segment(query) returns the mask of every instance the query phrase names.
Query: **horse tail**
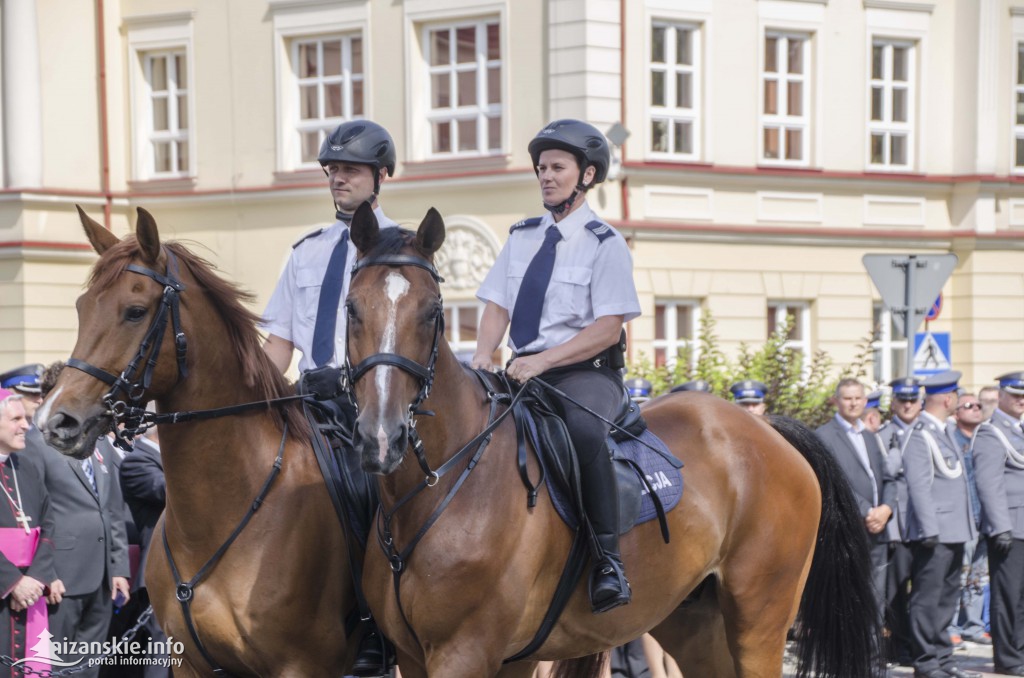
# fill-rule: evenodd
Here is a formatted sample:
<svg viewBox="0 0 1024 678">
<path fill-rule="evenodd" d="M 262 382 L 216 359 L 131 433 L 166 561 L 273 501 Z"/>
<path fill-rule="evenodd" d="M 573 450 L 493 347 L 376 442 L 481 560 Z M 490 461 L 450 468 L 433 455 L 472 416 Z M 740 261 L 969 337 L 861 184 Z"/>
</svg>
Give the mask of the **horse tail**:
<svg viewBox="0 0 1024 678">
<path fill-rule="evenodd" d="M 815 551 L 800 604 L 796 629 L 798 665 L 797 678 L 806 678 L 812 674 L 821 678 L 867 678 L 884 675 L 880 657 L 880 621 L 871 573 L 872 569 L 867 534 L 857 505 L 842 470 L 830 452 L 812 431 L 800 422 L 786 417 L 771 416 L 769 422 L 810 464 L 819 482 L 822 504 Z"/>
<path fill-rule="evenodd" d="M 608 651 L 582 657 L 554 662 L 550 678 L 599 678 L 609 657 Z"/>
</svg>

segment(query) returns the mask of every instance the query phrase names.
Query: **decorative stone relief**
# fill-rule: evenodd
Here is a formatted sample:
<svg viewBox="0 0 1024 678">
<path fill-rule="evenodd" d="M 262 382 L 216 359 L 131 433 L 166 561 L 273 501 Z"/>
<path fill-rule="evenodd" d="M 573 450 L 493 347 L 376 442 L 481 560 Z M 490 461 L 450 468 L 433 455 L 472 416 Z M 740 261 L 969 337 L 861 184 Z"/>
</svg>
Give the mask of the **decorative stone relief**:
<svg viewBox="0 0 1024 678">
<path fill-rule="evenodd" d="M 435 263 L 439 272 L 445 279 L 445 286 L 451 290 L 475 290 L 480 286 L 497 256 L 499 249 L 497 242 L 486 226 L 473 224 L 452 224 L 448 221 L 445 243 L 435 255 Z"/>
</svg>

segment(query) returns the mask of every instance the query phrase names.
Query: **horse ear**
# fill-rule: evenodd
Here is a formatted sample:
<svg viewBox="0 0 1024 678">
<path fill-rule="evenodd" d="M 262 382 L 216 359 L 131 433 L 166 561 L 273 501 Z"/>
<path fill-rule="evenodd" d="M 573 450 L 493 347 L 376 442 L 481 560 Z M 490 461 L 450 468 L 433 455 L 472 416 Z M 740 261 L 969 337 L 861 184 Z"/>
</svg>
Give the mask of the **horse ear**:
<svg viewBox="0 0 1024 678">
<path fill-rule="evenodd" d="M 370 201 L 366 201 L 358 207 L 352 219 L 350 227 L 350 239 L 361 253 L 367 253 L 377 244 L 379 237 L 379 226 Z"/>
<path fill-rule="evenodd" d="M 427 212 L 417 231 L 417 246 L 428 255 L 433 255 L 441 246 L 445 239 L 445 227 L 443 219 L 439 213 L 435 208 L 431 207 Z"/>
<path fill-rule="evenodd" d="M 96 252 L 101 255 L 111 247 L 119 242 L 117 236 L 87 215 L 80 205 L 76 205 L 82 225 L 88 239 Z"/>
<path fill-rule="evenodd" d="M 161 247 L 158 230 L 155 220 L 151 214 L 141 207 L 137 207 L 138 219 L 136 226 L 136 236 L 142 250 L 143 255 L 146 261 L 151 264 L 156 263 L 161 251 Z"/>
</svg>

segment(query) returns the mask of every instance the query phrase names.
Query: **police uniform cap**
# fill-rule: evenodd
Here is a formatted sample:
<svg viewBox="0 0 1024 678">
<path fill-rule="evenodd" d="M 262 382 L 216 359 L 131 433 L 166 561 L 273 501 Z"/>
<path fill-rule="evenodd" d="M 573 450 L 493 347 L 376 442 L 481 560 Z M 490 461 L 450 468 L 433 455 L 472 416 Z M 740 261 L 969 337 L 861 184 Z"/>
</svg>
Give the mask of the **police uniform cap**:
<svg viewBox="0 0 1024 678">
<path fill-rule="evenodd" d="M 949 370 L 931 376 L 922 381 L 921 385 L 923 386 L 927 395 L 941 394 L 956 391 L 958 386 L 958 382 L 962 375 L 961 372 L 954 370 Z"/>
<path fill-rule="evenodd" d="M 712 386 L 705 380 L 701 379 L 697 379 L 684 383 L 673 386 L 670 392 L 684 392 L 688 391 L 705 392 L 709 393 L 712 392 Z"/>
<path fill-rule="evenodd" d="M 767 391 L 767 387 L 764 383 L 754 380 L 745 380 L 732 385 L 730 388 L 734 401 L 738 403 L 759 403 L 763 402 Z"/>
<path fill-rule="evenodd" d="M 0 387 L 24 394 L 37 394 L 41 393 L 40 380 L 45 369 L 42 364 L 29 364 L 21 366 L 0 374 Z"/>
<path fill-rule="evenodd" d="M 631 398 L 632 397 L 649 397 L 653 387 L 651 381 L 638 377 L 625 380 L 624 384 Z"/>
<path fill-rule="evenodd" d="M 883 393 L 881 390 L 875 390 L 867 395 L 867 399 L 866 408 L 879 408 L 881 399 Z"/>
<path fill-rule="evenodd" d="M 1000 389 L 1014 395 L 1024 395 L 1024 372 L 1008 373 L 996 378 L 999 384 Z"/>
<path fill-rule="evenodd" d="M 895 399 L 907 401 L 915 401 L 919 399 L 921 382 L 915 377 L 901 377 L 889 382 L 892 389 L 892 394 Z"/>
</svg>

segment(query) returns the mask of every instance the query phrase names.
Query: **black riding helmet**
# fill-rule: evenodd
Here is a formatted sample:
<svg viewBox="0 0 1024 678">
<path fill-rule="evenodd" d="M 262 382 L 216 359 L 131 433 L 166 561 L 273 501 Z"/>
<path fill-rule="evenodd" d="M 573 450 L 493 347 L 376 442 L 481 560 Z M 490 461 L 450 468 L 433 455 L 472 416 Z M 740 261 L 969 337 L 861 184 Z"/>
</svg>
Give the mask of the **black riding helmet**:
<svg viewBox="0 0 1024 678">
<path fill-rule="evenodd" d="M 378 124 L 368 120 L 354 120 L 341 124 L 326 137 L 319 152 L 318 160 L 323 168 L 330 162 L 334 162 L 370 165 L 376 169 L 374 175 L 375 193 L 379 192 L 379 170 L 385 167 L 388 176 L 393 176 L 396 162 L 396 154 L 394 142 L 388 131 Z"/>
<path fill-rule="evenodd" d="M 603 182 L 607 175 L 610 162 L 610 150 L 605 136 L 591 124 L 573 119 L 563 119 L 551 122 L 536 135 L 529 145 L 529 151 L 536 173 L 540 155 L 545 150 L 554 148 L 568 151 L 576 156 L 580 165 L 581 177 L 588 166 L 593 166 L 595 170 L 593 185 Z"/>
</svg>

